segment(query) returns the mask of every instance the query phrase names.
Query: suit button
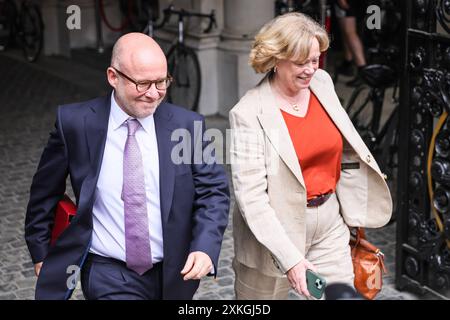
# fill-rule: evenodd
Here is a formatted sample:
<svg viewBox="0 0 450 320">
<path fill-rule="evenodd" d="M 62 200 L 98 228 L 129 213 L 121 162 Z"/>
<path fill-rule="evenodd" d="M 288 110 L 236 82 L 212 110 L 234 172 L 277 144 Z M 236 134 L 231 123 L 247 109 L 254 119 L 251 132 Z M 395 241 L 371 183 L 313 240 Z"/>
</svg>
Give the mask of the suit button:
<svg viewBox="0 0 450 320">
<path fill-rule="evenodd" d="M 281 269 L 280 268 L 277 262 L 272 255 L 272 260 L 274 264 L 277 269 Z"/>
<path fill-rule="evenodd" d="M 369 155 L 371 154 L 367 155 L 366 160 L 369 164 L 371 161 L 371 155 Z"/>
</svg>

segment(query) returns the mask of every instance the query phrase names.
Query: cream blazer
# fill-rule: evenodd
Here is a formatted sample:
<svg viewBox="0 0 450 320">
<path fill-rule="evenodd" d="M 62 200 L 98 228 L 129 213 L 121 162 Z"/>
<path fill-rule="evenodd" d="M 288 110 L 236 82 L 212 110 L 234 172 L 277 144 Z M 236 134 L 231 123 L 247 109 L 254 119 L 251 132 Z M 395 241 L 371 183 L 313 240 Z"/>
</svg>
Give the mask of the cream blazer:
<svg viewBox="0 0 450 320">
<path fill-rule="evenodd" d="M 305 229 L 306 193 L 305 186 L 300 165 L 285 122 L 276 102 L 267 77 L 256 87 L 247 92 L 232 109 L 229 114 L 231 129 L 230 157 L 234 190 L 236 201 L 233 216 L 233 228 L 235 255 L 237 261 L 249 267 L 257 268 L 263 273 L 269 276 L 281 277 L 305 256 Z M 335 93 L 333 82 L 328 73 L 318 68 L 310 83 L 310 88 L 340 131 L 344 142 L 341 175 L 336 188 L 336 193 L 340 206 L 340 211 L 347 226 L 358 226 L 373 228 L 384 226 L 390 219 L 392 212 L 392 199 L 383 175 L 369 150 L 357 132 Z"/>
</svg>

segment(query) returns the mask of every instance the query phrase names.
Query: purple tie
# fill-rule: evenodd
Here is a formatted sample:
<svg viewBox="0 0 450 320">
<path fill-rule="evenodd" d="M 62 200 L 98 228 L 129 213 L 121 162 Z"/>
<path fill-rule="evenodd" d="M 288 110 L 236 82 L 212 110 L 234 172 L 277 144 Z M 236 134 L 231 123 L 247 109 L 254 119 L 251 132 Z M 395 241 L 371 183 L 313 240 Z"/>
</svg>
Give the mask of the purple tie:
<svg viewBox="0 0 450 320">
<path fill-rule="evenodd" d="M 135 135 L 135 133 L 141 125 L 136 119 L 129 119 L 125 122 L 128 127 L 128 135 L 125 146 L 123 164 L 123 180 L 122 199 L 124 202 L 126 259 L 127 267 L 142 275 L 153 266 L 152 264 L 148 221 L 143 164 L 140 150 Z"/>
</svg>

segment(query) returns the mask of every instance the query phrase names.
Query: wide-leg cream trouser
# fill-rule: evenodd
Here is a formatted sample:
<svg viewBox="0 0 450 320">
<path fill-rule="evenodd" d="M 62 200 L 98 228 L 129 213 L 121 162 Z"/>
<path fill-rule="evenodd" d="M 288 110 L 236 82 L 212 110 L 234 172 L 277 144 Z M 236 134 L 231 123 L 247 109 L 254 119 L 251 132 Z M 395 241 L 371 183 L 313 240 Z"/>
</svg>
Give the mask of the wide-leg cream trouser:
<svg viewBox="0 0 450 320">
<path fill-rule="evenodd" d="M 328 284 L 338 282 L 353 285 L 354 276 L 349 243 L 350 232 L 339 212 L 339 203 L 334 193 L 325 203 L 318 207 L 306 208 L 306 259 L 316 266 L 319 274 L 325 278 Z M 236 275 L 235 280 L 235 287 L 236 299 L 242 300 L 253 299 L 287 299 L 290 285 L 286 277 L 272 277 L 262 274 L 258 269 L 250 268 L 234 260 L 233 267 Z"/>
</svg>

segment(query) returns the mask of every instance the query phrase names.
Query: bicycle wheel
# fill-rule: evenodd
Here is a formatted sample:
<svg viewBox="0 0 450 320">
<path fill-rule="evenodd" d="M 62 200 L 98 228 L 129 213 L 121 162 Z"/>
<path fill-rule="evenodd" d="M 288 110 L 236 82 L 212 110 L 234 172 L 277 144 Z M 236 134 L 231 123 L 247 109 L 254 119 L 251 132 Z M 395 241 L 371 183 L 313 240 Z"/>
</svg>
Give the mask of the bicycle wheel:
<svg viewBox="0 0 450 320">
<path fill-rule="evenodd" d="M 174 80 L 168 91 L 168 100 L 169 102 L 186 108 L 195 111 L 197 110 L 201 87 L 201 75 L 199 62 L 196 54 L 193 49 L 184 46 L 184 45 L 177 44 L 169 50 L 168 57 L 168 64 L 169 72 L 172 76 Z"/>
<path fill-rule="evenodd" d="M 43 44 L 43 27 L 44 29 L 42 18 L 39 7 L 36 4 L 26 1 L 22 3 L 19 18 L 19 37 L 25 58 L 30 62 L 36 61 L 41 51 Z"/>
<path fill-rule="evenodd" d="M 371 91 L 370 87 L 362 85 L 364 86 L 357 87 L 352 94 L 345 108 L 353 124 L 367 146 L 371 149 L 373 148 L 375 136 L 374 138 L 374 133 L 371 129 L 374 109 L 372 100 Z"/>
</svg>

